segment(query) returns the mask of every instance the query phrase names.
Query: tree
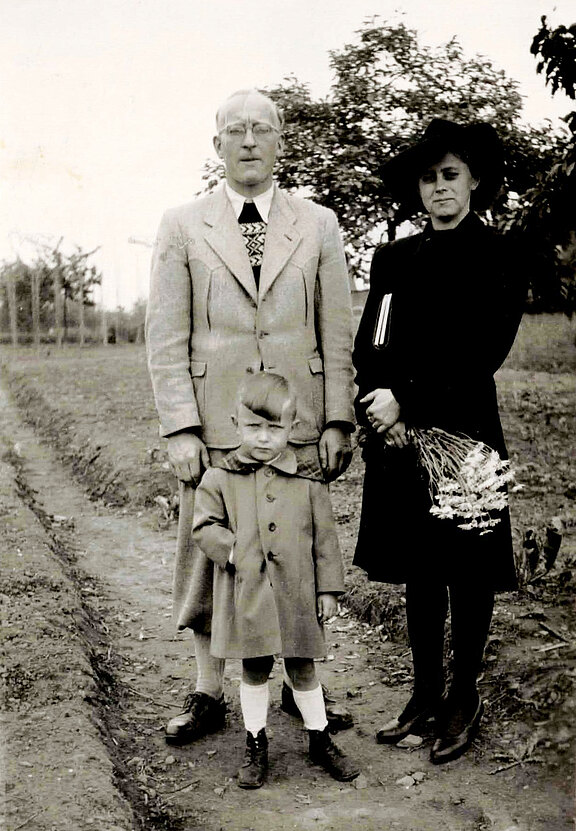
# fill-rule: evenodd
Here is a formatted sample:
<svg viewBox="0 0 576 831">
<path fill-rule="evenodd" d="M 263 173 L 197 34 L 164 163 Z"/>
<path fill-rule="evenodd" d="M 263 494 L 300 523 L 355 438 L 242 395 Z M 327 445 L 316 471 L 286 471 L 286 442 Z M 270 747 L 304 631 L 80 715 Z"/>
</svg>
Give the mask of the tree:
<svg viewBox="0 0 576 831">
<path fill-rule="evenodd" d="M 37 341 L 40 328 L 59 328 L 59 306 L 61 302 L 63 335 L 67 333 L 70 303 L 78 305 L 81 320 L 83 307 L 93 305 L 92 293 L 95 286 L 101 283 L 102 276 L 96 267 L 88 262 L 98 248 L 86 253 L 76 244 L 69 253 L 64 251 L 62 237 L 56 244 L 35 239 L 31 241 L 35 252 L 30 263 L 26 263 L 19 257 L 10 262 L 4 261 L 0 266 L 0 283 L 6 286 L 14 284 L 17 310 L 17 326 L 20 331 L 34 332 Z M 53 289 L 56 284 L 56 295 Z"/>
<path fill-rule="evenodd" d="M 539 242 L 549 261 L 553 263 L 559 279 L 549 283 L 544 282 L 533 287 L 537 307 L 551 310 L 561 308 L 571 315 L 576 309 L 576 110 L 564 117 L 567 128 L 563 144 L 563 151 L 547 169 L 539 174 L 532 186 L 524 195 L 521 203 L 509 223 Z M 536 68 L 537 73 L 545 72 L 546 82 L 551 88 L 552 95 L 561 90 L 572 100 L 576 100 L 576 23 L 568 28 L 561 25 L 552 30 L 547 23 L 547 17 L 542 16 L 540 29 L 533 39 L 530 52 L 540 59 Z"/>
<path fill-rule="evenodd" d="M 383 186 L 379 172 L 384 161 L 421 135 L 424 127 L 433 117 L 443 117 L 463 123 L 486 119 L 494 125 L 505 142 L 508 155 L 508 188 L 523 194 L 558 154 L 558 137 L 550 128 L 532 128 L 520 122 L 522 102 L 517 83 L 483 57 L 466 58 L 456 38 L 434 49 L 419 44 L 417 32 L 401 24 L 385 23 L 374 17 L 357 32 L 357 40 L 329 53 L 334 78 L 328 98 L 314 101 L 307 85 L 292 77 L 267 92 L 286 114 L 287 147 L 276 168 L 278 182 L 289 190 L 305 190 L 314 200 L 337 211 L 353 272 L 365 275 L 370 250 L 380 238 L 394 239 L 398 227 L 406 218 Z M 208 162 L 204 171 L 208 190 L 218 181 L 221 166 Z M 506 199 L 503 195 L 496 210 L 501 210 Z"/>
</svg>

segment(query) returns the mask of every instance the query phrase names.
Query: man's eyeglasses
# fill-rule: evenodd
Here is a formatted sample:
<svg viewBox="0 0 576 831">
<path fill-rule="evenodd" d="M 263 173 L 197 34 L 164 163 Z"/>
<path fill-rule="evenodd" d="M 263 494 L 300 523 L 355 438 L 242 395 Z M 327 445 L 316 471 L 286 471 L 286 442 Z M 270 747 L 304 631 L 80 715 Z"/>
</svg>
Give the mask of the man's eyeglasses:
<svg viewBox="0 0 576 831">
<path fill-rule="evenodd" d="M 237 124 L 226 125 L 219 133 L 225 133 L 227 137 L 233 140 L 243 140 L 250 128 L 255 139 L 265 139 L 269 138 L 275 133 L 280 133 L 280 130 L 268 124 L 264 123 L 249 124 L 237 123 Z"/>
</svg>

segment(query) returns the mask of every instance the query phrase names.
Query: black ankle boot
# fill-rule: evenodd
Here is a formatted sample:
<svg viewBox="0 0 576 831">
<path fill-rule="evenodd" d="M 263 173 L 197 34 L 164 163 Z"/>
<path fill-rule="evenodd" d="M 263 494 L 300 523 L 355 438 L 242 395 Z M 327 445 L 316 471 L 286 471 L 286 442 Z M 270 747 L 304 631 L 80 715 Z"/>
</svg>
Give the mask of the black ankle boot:
<svg viewBox="0 0 576 831">
<path fill-rule="evenodd" d="M 324 730 L 308 730 L 309 738 L 309 757 L 312 762 L 322 767 L 334 778 L 339 781 L 349 781 L 355 779 L 360 773 L 358 766 L 345 755 L 343 751 L 336 746 L 331 737 L 327 726 Z"/>
<path fill-rule="evenodd" d="M 238 783 L 239 787 L 247 789 L 253 789 L 260 788 L 264 781 L 268 768 L 268 742 L 264 727 L 258 733 L 255 737 L 250 731 L 246 735 L 246 746 L 244 762 L 238 774 Z"/>
<path fill-rule="evenodd" d="M 387 722 L 376 734 L 377 743 L 394 744 L 413 733 L 418 734 L 425 726 L 428 720 L 436 716 L 443 696 L 438 692 L 430 693 L 423 695 L 413 694 L 401 714 Z"/>
<path fill-rule="evenodd" d="M 437 731 L 437 737 L 431 750 L 430 759 L 432 763 L 437 765 L 452 761 L 460 757 L 468 750 L 477 734 L 483 713 L 483 704 L 478 694 L 475 690 L 465 696 L 456 694 L 450 691 L 443 705 L 443 712 L 439 721 Z"/>
</svg>

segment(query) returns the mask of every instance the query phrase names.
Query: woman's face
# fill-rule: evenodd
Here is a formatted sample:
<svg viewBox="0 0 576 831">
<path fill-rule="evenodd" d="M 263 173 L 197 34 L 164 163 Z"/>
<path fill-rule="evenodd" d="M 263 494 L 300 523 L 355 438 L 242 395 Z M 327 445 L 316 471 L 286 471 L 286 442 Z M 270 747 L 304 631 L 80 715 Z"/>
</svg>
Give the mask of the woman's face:
<svg viewBox="0 0 576 831">
<path fill-rule="evenodd" d="M 448 153 L 440 160 L 431 166 L 421 174 L 418 181 L 420 196 L 425 209 L 430 215 L 433 227 L 437 229 L 447 229 L 456 227 L 470 210 L 470 199 L 472 191 L 478 186 L 478 180 L 474 179 L 467 164 L 453 153 Z"/>
</svg>

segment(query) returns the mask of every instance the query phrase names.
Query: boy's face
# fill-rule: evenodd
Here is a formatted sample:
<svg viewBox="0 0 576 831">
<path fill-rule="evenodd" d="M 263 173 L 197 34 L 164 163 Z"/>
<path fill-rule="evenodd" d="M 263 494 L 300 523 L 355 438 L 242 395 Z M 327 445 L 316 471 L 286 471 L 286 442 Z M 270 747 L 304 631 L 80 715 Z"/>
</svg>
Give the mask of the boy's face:
<svg viewBox="0 0 576 831">
<path fill-rule="evenodd" d="M 272 421 L 256 414 L 240 403 L 235 421 L 241 444 L 241 449 L 243 453 L 257 461 L 266 462 L 276 457 L 286 448 L 293 422 L 289 406 L 285 407 L 281 420 L 277 421 Z"/>
</svg>

